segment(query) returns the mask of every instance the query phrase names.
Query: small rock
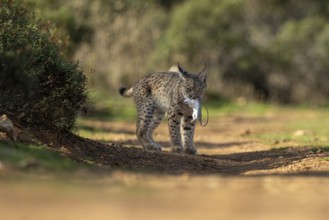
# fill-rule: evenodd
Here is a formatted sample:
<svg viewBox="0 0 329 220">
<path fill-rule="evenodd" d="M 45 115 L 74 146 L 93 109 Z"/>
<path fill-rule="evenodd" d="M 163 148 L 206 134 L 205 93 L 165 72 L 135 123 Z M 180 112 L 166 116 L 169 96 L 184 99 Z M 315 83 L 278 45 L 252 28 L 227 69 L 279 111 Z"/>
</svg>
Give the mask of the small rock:
<svg viewBox="0 0 329 220">
<path fill-rule="evenodd" d="M 17 137 L 17 133 L 12 122 L 7 116 L 6 114 L 5 114 L 0 117 L 0 131 L 5 132 L 9 138 L 13 140 L 14 141 L 16 141 Z"/>
<path fill-rule="evenodd" d="M 307 132 L 303 130 L 298 130 L 294 132 L 293 135 L 294 136 L 303 136 L 307 134 Z"/>
<path fill-rule="evenodd" d="M 28 158 L 30 159 L 26 159 L 20 162 L 20 167 L 26 169 L 31 169 L 41 167 L 41 164 L 36 160 L 32 158 Z"/>
<path fill-rule="evenodd" d="M 252 133 L 250 129 L 247 129 L 241 133 L 241 136 L 247 136 L 251 134 Z"/>
<path fill-rule="evenodd" d="M 319 154 L 322 153 L 322 149 L 319 149 L 315 152 Z"/>
</svg>

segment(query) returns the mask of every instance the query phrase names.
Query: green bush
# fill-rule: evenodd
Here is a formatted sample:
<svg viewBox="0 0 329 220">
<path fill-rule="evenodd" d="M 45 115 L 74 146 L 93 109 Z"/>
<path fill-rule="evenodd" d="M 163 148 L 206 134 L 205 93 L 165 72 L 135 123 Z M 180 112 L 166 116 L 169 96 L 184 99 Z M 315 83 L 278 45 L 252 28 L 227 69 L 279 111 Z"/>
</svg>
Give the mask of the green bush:
<svg viewBox="0 0 329 220">
<path fill-rule="evenodd" d="M 74 123 L 78 113 L 82 109 L 87 98 L 86 85 L 86 78 L 78 65 L 67 61 L 60 52 L 60 39 L 51 35 L 51 26 L 38 24 L 32 12 L 20 1 L 2 0 L 0 10 L 0 94 L 0 114 L 8 114 L 20 121 L 32 125 L 39 125 L 61 130 L 70 130 L 74 127 Z"/>
<path fill-rule="evenodd" d="M 206 59 L 217 72 L 208 75 L 213 78 L 209 81 L 217 83 L 209 83 L 210 89 L 218 92 L 222 89 L 218 87 L 218 79 L 213 75 L 218 75 L 221 81 L 232 84 L 228 88 L 233 86 L 240 87 L 244 84 L 254 92 L 253 96 L 262 100 L 267 100 L 270 96 L 263 67 L 258 64 L 261 57 L 264 61 L 271 58 L 262 49 L 252 44 L 250 37 L 250 32 L 249 27 L 245 24 L 246 20 L 245 13 L 248 2 L 241 0 L 223 0 L 219 1 L 213 0 L 206 0 L 202 1 L 192 0 L 183 4 L 179 7 L 175 8 L 171 21 L 164 35 L 163 40 L 156 52 L 159 60 L 169 60 L 169 63 L 174 63 L 178 60 L 183 63 L 192 64 L 195 69 L 199 68 Z M 243 95 L 246 92 L 242 91 Z"/>
<path fill-rule="evenodd" d="M 56 24 L 55 35 L 66 35 L 63 45 L 69 44 L 68 54 L 76 59 L 83 60 L 84 69 L 94 70 L 89 76 L 89 87 L 110 99 L 115 96 L 119 84 L 131 85 L 147 72 L 163 71 L 179 61 L 191 71 L 198 71 L 206 60 L 209 68 L 209 82 L 207 91 L 215 92 L 227 99 L 236 99 L 242 97 L 251 100 L 288 104 L 298 103 L 302 104 L 321 105 L 329 102 L 329 86 L 328 82 L 329 35 L 328 10 L 329 2 L 325 0 L 314 1 L 310 0 L 299 1 L 289 0 L 184 0 L 115 0 L 111 1 L 105 0 L 70 0 L 23 0 L 34 7 L 39 19 L 46 21 L 50 20 Z"/>
<path fill-rule="evenodd" d="M 248 1 L 238 0 L 190 0 L 176 6 L 173 10 L 169 23 L 157 45 L 154 54 L 158 63 L 169 62 L 168 66 L 178 61 L 187 64 L 196 70 L 206 59 L 210 68 L 209 90 L 217 92 L 228 98 L 244 97 L 264 101 L 287 104 L 295 103 L 324 104 L 328 102 L 329 93 L 328 79 L 329 35 L 328 15 L 325 11 L 328 7 L 328 1 L 310 1 L 252 0 Z"/>
<path fill-rule="evenodd" d="M 90 43 L 93 36 L 93 28 L 90 22 L 89 23 L 90 17 L 89 18 L 90 11 L 90 0 L 85 0 L 82 5 L 80 1 L 76 2 L 72 1 L 60 0 L 24 0 L 29 6 L 33 8 L 36 14 L 37 18 L 42 20 L 46 22 L 51 21 L 56 27 L 51 31 L 56 32 L 56 36 L 62 36 L 63 42 L 65 45 L 65 50 L 61 50 L 70 56 L 74 55 L 74 51 L 80 44 L 85 43 Z M 79 5 L 79 10 L 78 11 L 76 5 Z"/>
</svg>

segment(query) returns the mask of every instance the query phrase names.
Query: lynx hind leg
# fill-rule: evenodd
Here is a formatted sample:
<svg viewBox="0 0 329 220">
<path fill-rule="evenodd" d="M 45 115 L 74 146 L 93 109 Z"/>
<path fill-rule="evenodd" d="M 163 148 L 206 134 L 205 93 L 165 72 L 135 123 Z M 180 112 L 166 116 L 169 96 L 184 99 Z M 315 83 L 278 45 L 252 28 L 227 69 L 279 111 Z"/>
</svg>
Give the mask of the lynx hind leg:
<svg viewBox="0 0 329 220">
<path fill-rule="evenodd" d="M 153 115 L 153 122 L 150 129 L 149 134 L 150 138 L 153 138 L 153 133 L 156 128 L 158 127 L 161 122 L 163 118 L 165 113 L 164 112 L 157 109 L 157 111 L 156 109 Z M 151 140 L 154 141 L 153 139 Z"/>
<path fill-rule="evenodd" d="M 181 126 L 182 132 L 182 136 L 184 151 L 184 153 L 189 154 L 196 155 L 197 153 L 197 151 L 195 147 L 194 148 L 194 144 L 193 140 L 194 138 L 195 122 L 191 122 L 192 118 L 191 116 L 184 116 L 181 121 L 182 121 Z"/>
<path fill-rule="evenodd" d="M 155 123 L 153 117 L 155 113 L 155 107 L 152 101 L 143 101 L 145 102 L 141 102 L 140 106 L 137 107 L 137 112 L 138 116 L 137 123 L 137 127 L 136 134 L 139 141 L 145 150 L 157 151 L 161 151 L 161 146 L 155 142 L 154 141 L 152 135 L 154 128 Z"/>
<path fill-rule="evenodd" d="M 153 115 L 153 119 L 148 132 L 148 136 L 152 144 L 151 148 L 156 148 L 154 149 L 157 151 L 161 151 L 162 148 L 160 144 L 156 143 L 153 138 L 153 133 L 154 131 L 159 125 L 164 116 L 164 113 L 156 110 L 155 111 Z M 149 149 L 151 150 L 153 149 Z"/>
</svg>

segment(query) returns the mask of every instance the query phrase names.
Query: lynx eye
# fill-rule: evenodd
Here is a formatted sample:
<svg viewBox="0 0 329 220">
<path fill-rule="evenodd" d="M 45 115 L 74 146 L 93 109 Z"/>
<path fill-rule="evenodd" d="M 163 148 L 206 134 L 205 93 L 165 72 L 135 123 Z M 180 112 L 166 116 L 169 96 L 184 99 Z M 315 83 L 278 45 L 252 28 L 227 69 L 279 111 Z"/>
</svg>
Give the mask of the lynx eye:
<svg viewBox="0 0 329 220">
<path fill-rule="evenodd" d="M 192 92 L 192 88 L 187 88 L 187 92 Z"/>
</svg>

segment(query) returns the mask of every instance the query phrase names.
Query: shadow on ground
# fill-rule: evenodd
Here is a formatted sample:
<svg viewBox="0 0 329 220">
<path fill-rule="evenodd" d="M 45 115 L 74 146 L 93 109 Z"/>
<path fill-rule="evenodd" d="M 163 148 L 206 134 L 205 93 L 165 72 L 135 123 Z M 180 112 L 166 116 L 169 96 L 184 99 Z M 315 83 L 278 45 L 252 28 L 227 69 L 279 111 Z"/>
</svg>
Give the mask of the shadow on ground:
<svg viewBox="0 0 329 220">
<path fill-rule="evenodd" d="M 120 144 L 115 143 L 107 144 L 80 137 L 70 133 L 65 134 L 41 133 L 37 132 L 38 138 L 63 154 L 77 161 L 87 161 L 93 165 L 106 169 L 120 169 L 147 172 L 153 172 L 163 174 L 182 174 L 182 173 L 203 175 L 210 174 L 218 174 L 233 175 L 244 174 L 251 171 L 260 170 L 265 171 L 289 166 L 294 163 L 297 163 L 307 158 L 316 158 L 321 159 L 329 156 L 328 152 L 316 152 L 312 151 L 312 147 L 289 147 L 277 150 L 277 149 L 261 151 L 234 153 L 222 155 L 201 155 L 195 156 L 180 154 L 175 154 L 164 152 L 155 152 L 145 151 L 139 148 L 133 147 L 124 147 Z M 329 172 L 319 172 L 315 170 L 301 170 L 296 173 L 298 173 L 310 175 L 320 175 L 327 175 Z M 224 145 L 219 145 L 216 147 L 227 147 L 240 143 L 228 143 Z M 214 147 L 212 143 L 208 146 Z M 206 147 L 208 143 L 203 143 Z"/>
</svg>

